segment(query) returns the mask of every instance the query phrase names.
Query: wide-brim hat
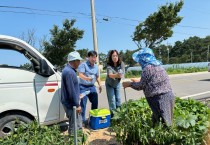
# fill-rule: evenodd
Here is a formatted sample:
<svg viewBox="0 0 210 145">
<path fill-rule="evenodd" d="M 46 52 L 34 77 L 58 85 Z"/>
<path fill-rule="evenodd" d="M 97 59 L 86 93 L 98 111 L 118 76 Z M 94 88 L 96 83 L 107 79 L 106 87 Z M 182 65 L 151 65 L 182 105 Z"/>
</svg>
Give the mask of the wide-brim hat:
<svg viewBox="0 0 210 145">
<path fill-rule="evenodd" d="M 153 49 L 147 48 L 142 48 L 140 51 L 136 52 L 132 55 L 134 61 L 138 62 L 141 66 L 143 69 L 148 65 L 151 65 L 158 66 L 162 64 L 159 60 L 156 59 L 152 50 Z"/>
<path fill-rule="evenodd" d="M 154 56 L 154 54 L 152 50 L 153 49 L 147 48 L 142 48 L 142 49 L 134 53 L 133 53 L 132 57 L 135 62 L 139 62 L 139 58 L 140 59 L 142 55 L 150 56 Z"/>
</svg>

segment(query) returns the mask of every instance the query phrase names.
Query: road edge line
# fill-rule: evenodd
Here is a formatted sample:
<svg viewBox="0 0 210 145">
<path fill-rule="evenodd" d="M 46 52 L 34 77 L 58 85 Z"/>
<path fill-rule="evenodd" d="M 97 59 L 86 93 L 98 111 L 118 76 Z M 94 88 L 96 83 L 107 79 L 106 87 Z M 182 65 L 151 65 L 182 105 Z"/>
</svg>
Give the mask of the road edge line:
<svg viewBox="0 0 210 145">
<path fill-rule="evenodd" d="M 191 95 L 180 97 L 182 99 L 190 98 L 193 97 L 205 94 L 210 93 L 210 91 L 206 91 L 206 92 L 199 93 Z"/>
</svg>

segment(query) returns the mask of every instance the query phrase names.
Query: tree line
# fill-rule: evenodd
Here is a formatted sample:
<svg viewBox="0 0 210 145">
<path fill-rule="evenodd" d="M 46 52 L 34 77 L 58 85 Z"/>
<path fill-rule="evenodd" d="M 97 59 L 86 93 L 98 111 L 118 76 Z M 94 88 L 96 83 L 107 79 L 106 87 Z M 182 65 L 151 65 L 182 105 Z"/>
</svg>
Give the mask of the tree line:
<svg viewBox="0 0 210 145">
<path fill-rule="evenodd" d="M 163 64 L 177 64 L 182 63 L 201 62 L 205 62 L 210 61 L 210 35 L 204 38 L 196 37 L 198 36 L 189 37 L 189 38 L 182 41 L 176 41 L 173 46 L 171 45 L 167 45 L 163 44 L 155 47 L 152 47 L 153 50 L 157 59 L 161 61 L 162 61 Z M 141 49 L 139 48 L 135 50 L 128 50 L 122 51 L 122 49 L 119 53 L 121 58 L 125 63 L 125 64 L 129 66 L 133 66 L 138 65 L 133 61 L 132 56 L 132 54 L 137 51 Z M 100 55 L 104 57 L 101 58 L 100 59 L 101 62 L 105 62 L 106 60 L 105 54 L 101 53 Z"/>
</svg>

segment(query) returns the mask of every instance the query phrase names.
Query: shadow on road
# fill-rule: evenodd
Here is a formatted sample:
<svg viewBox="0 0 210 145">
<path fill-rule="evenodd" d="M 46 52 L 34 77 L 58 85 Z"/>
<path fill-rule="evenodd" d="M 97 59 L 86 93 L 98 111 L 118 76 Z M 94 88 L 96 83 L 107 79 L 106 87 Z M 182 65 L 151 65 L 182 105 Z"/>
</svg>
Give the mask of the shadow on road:
<svg viewBox="0 0 210 145">
<path fill-rule="evenodd" d="M 204 79 L 202 80 L 198 80 L 201 81 L 210 81 L 210 79 Z"/>
</svg>

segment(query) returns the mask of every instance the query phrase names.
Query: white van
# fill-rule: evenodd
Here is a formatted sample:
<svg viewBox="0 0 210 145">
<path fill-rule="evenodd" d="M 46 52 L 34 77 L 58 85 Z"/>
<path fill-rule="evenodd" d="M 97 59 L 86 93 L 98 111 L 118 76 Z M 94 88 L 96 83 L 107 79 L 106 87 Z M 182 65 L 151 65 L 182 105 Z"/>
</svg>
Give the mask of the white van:
<svg viewBox="0 0 210 145">
<path fill-rule="evenodd" d="M 49 125 L 67 120 L 62 104 L 60 102 L 61 90 L 60 92 L 61 82 L 61 73 L 55 69 L 51 63 L 41 54 L 34 48 L 25 42 L 19 39 L 12 37 L 8 36 L 0 35 L 0 137 L 4 136 L 11 133 L 11 131 L 15 129 L 14 126 L 17 122 L 16 123 L 17 118 L 21 123 L 28 123 L 33 120 L 37 120 L 41 124 Z"/>
</svg>

